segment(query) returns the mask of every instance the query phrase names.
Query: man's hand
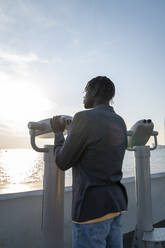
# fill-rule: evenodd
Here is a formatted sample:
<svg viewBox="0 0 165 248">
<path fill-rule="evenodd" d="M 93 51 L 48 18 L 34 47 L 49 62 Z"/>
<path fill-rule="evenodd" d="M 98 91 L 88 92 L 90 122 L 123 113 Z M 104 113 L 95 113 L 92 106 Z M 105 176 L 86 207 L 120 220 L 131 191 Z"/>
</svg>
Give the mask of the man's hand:
<svg viewBox="0 0 165 248">
<path fill-rule="evenodd" d="M 54 116 L 50 121 L 51 129 L 52 127 L 53 132 L 57 133 L 58 132 L 64 132 L 66 125 L 66 124 L 65 120 L 64 120 L 60 118 L 62 116 Z"/>
</svg>

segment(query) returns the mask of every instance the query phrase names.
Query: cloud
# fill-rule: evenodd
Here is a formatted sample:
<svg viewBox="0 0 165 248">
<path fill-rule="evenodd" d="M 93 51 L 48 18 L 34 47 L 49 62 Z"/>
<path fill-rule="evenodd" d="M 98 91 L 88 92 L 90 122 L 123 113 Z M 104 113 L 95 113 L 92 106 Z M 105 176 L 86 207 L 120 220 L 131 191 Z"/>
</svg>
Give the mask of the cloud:
<svg viewBox="0 0 165 248">
<path fill-rule="evenodd" d="M 29 63 L 33 62 L 38 61 L 38 59 L 37 55 L 33 54 L 33 53 L 25 55 L 20 55 L 12 53 L 1 51 L 0 52 L 0 59 L 13 63 Z"/>
<path fill-rule="evenodd" d="M 6 23 L 10 22 L 10 18 L 6 15 L 4 13 L 1 8 L 0 11 L 0 23 L 3 23 L 1 22 Z"/>
<path fill-rule="evenodd" d="M 19 1 L 19 5 L 18 3 L 17 8 L 19 13 L 21 10 L 21 16 L 25 17 L 26 18 L 30 21 L 31 21 L 36 25 L 42 26 L 42 28 L 54 28 L 56 26 L 56 22 L 55 18 L 51 18 L 50 16 L 46 16 L 45 14 L 38 5 L 33 2 L 34 3 L 32 3 L 25 1 Z"/>
<path fill-rule="evenodd" d="M 54 17 L 50 17 L 50 15 L 46 15 L 44 11 L 42 10 L 38 4 L 34 2 L 26 1 L 15 0 L 14 4 L 11 4 L 11 1 L 6 0 L 1 4 L 0 11 L 0 26 L 5 32 L 5 28 L 3 28 L 4 25 L 13 31 L 12 29 L 14 24 L 15 30 L 23 25 L 20 23 L 23 23 L 24 27 L 28 27 L 32 25 L 33 27 L 37 28 L 41 27 L 45 29 L 49 29 L 55 27 L 57 23 Z"/>
<path fill-rule="evenodd" d="M 1 32 L 6 31 L 7 31 L 7 27 L 12 23 L 13 23 L 13 18 L 10 16 L 6 14 L 5 13 L 2 9 L 1 7 L 0 9 L 0 28 Z"/>
<path fill-rule="evenodd" d="M 45 59 L 40 58 L 37 54 L 31 52 L 26 54 L 21 54 L 14 52 L 0 49 L 0 79 L 3 80 L 8 79 L 13 73 L 17 75 L 22 75 L 27 76 L 29 73 L 30 72 L 29 67 L 32 63 L 49 63 L 49 61 Z"/>
<path fill-rule="evenodd" d="M 10 63 L 15 63 L 19 64 L 24 63 L 26 64 L 36 62 L 44 63 L 48 63 L 48 60 L 45 60 L 38 57 L 35 53 L 21 54 L 16 53 L 12 52 L 4 51 L 0 50 L 0 59 L 1 59 Z"/>
</svg>

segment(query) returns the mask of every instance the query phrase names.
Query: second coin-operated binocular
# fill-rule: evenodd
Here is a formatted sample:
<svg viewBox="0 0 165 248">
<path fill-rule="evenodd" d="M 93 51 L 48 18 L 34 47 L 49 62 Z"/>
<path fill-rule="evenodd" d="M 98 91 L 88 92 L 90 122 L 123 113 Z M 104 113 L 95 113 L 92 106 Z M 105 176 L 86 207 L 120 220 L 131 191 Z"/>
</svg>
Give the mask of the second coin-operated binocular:
<svg viewBox="0 0 165 248">
<path fill-rule="evenodd" d="M 128 137 L 128 149 L 131 148 L 133 148 L 135 146 L 143 146 L 147 143 L 151 136 L 154 136 L 155 142 L 155 146 L 157 146 L 157 142 L 156 137 L 158 134 L 158 132 L 154 131 L 153 132 L 154 126 L 154 125 L 151 119 L 146 120 L 144 119 L 142 120 L 137 121 L 127 133 Z"/>
</svg>

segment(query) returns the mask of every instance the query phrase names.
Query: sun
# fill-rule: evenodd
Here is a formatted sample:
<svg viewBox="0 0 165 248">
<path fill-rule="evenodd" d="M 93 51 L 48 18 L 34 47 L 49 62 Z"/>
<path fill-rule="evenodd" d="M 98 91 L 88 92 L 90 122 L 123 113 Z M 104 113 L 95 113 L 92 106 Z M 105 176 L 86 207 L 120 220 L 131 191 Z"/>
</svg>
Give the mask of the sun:
<svg viewBox="0 0 165 248">
<path fill-rule="evenodd" d="M 33 120 L 40 120 L 45 112 L 53 107 L 51 102 L 40 88 L 36 84 L 30 83 L 15 83 L 17 82 L 11 83 L 5 82 L 5 83 L 1 85 L 0 98 L 0 106 L 1 104 L 0 112 L 1 120 L 6 121 L 16 122 L 21 124 Z"/>
</svg>

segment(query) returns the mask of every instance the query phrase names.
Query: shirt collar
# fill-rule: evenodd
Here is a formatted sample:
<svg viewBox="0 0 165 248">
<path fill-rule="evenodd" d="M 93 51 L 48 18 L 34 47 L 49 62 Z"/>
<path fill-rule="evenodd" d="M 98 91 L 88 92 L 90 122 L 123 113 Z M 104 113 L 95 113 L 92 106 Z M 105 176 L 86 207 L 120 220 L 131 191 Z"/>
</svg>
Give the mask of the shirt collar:
<svg viewBox="0 0 165 248">
<path fill-rule="evenodd" d="M 114 111 L 113 107 L 108 104 L 99 104 L 95 106 L 94 109 L 98 109 L 107 108 L 112 111 Z"/>
</svg>

